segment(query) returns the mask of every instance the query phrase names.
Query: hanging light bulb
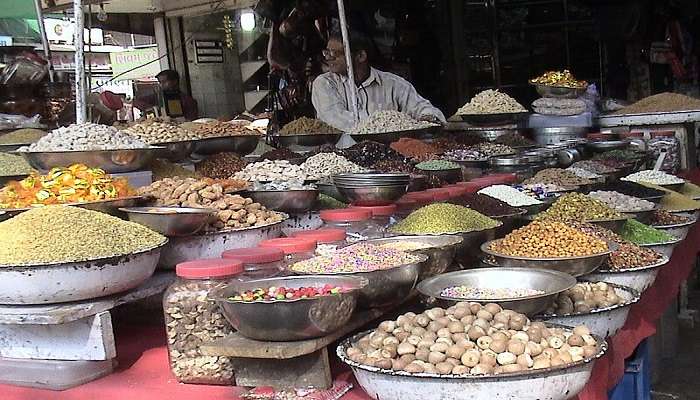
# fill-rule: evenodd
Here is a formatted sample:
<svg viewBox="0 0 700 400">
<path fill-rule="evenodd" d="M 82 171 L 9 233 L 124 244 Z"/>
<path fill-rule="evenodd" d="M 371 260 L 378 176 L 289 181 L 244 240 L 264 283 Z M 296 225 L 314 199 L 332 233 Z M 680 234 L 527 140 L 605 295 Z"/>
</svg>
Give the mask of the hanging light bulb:
<svg viewBox="0 0 700 400">
<path fill-rule="evenodd" d="M 97 15 L 97 17 L 98 21 L 103 22 L 107 21 L 108 17 L 108 15 L 106 11 L 104 9 L 104 5 L 102 4 L 100 4 L 100 9 Z"/>
<path fill-rule="evenodd" d="M 252 10 L 246 10 L 241 12 L 240 17 L 240 22 L 242 31 L 247 31 L 249 32 L 254 30 L 256 25 L 255 15 Z"/>
</svg>

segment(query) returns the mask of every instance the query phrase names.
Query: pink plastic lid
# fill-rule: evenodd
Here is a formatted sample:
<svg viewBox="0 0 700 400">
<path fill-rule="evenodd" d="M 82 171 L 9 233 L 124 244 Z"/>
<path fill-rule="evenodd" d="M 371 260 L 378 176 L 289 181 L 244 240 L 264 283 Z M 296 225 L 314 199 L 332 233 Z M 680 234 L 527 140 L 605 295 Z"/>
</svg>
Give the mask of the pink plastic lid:
<svg viewBox="0 0 700 400">
<path fill-rule="evenodd" d="M 653 137 L 671 137 L 675 136 L 675 132 L 673 131 L 659 131 L 655 132 L 652 132 L 651 135 Z"/>
<path fill-rule="evenodd" d="M 266 248 L 270 247 L 282 250 L 287 255 L 305 252 L 313 252 L 316 248 L 317 244 L 316 240 L 297 237 L 291 238 L 280 238 L 264 240 L 257 245 L 260 247 Z"/>
<path fill-rule="evenodd" d="M 380 206 L 352 206 L 352 208 L 358 208 L 356 209 L 366 210 L 371 212 L 373 216 L 390 216 L 394 214 L 397 208 L 395 204 Z"/>
<path fill-rule="evenodd" d="M 474 193 L 483 188 L 490 185 L 488 183 L 476 182 L 472 181 L 470 182 L 461 182 L 456 185 L 458 185 L 464 188 L 465 188 L 466 192 L 464 193 Z"/>
<path fill-rule="evenodd" d="M 322 220 L 326 221 L 339 222 L 351 222 L 364 221 L 370 219 L 372 215 L 370 211 L 365 210 L 356 208 L 348 208 L 346 209 L 342 209 L 324 210 L 320 212 L 320 216 Z"/>
<path fill-rule="evenodd" d="M 240 273 L 244 270 L 242 261 L 233 259 L 220 259 L 203 259 L 184 262 L 176 265 L 176 272 L 177 276 L 189 279 L 210 278 L 223 277 L 235 275 Z"/>
<path fill-rule="evenodd" d="M 319 243 L 329 243 L 346 240 L 347 235 L 346 231 L 342 229 L 326 228 L 321 229 L 306 231 L 300 231 L 293 234 L 293 238 L 302 238 L 306 239 L 315 240 Z"/>
<path fill-rule="evenodd" d="M 449 191 L 449 190 L 440 188 L 438 191 L 431 192 L 433 195 L 434 200 L 439 202 L 442 201 L 448 200 L 453 197 Z"/>
<path fill-rule="evenodd" d="M 264 247 L 256 247 L 254 248 L 245 248 L 228 250 L 222 253 L 221 257 L 225 259 L 233 259 L 241 261 L 245 264 L 269 263 L 283 260 L 285 255 L 284 251 L 278 248 L 272 247 L 262 248 Z"/>
<path fill-rule="evenodd" d="M 464 186 L 456 185 L 453 186 L 447 187 L 446 186 L 446 190 L 450 193 L 451 197 L 455 198 L 456 197 L 460 197 L 467 193 L 468 193 L 468 188 Z"/>
<path fill-rule="evenodd" d="M 432 202 L 434 199 L 434 193 L 432 193 L 425 191 L 422 191 L 418 192 L 412 192 L 408 193 L 402 197 L 404 198 L 416 201 L 421 204 L 426 204 Z"/>
<path fill-rule="evenodd" d="M 413 199 L 407 198 L 404 196 L 395 203 L 397 207 L 397 208 L 402 209 L 412 208 L 417 207 L 418 203 L 417 201 Z"/>
</svg>

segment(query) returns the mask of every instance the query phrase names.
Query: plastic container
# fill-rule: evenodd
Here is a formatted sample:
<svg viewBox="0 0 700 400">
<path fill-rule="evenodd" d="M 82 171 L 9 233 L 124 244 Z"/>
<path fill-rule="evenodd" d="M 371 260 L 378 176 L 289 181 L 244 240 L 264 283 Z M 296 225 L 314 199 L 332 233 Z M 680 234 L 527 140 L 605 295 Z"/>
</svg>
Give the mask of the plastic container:
<svg viewBox="0 0 700 400">
<path fill-rule="evenodd" d="M 648 150 L 652 153 L 654 164 L 662 153 L 667 153 L 661 166 L 661 170 L 673 174 L 677 173 L 680 168 L 680 142 L 673 131 L 659 131 L 657 132 L 652 132 L 651 137 L 647 143 Z"/>
<path fill-rule="evenodd" d="M 243 262 L 236 260 L 222 258 L 190 261 L 178 264 L 176 268 L 177 279 L 165 292 L 163 300 L 169 361 L 172 372 L 181 383 L 220 385 L 235 385 L 233 365 L 229 357 L 206 356 L 200 353 L 200 345 L 224 337 L 234 331 L 221 313 L 217 304 L 209 299 L 213 290 L 221 287 L 244 271 Z"/>
<path fill-rule="evenodd" d="M 323 228 L 333 228 L 345 230 L 347 234 L 347 241 L 350 243 L 367 239 L 381 238 L 382 236 L 377 225 L 371 219 L 372 215 L 370 211 L 357 208 L 342 209 L 324 210 L 320 212 L 320 216 L 324 223 Z"/>
<path fill-rule="evenodd" d="M 608 394 L 609 400 L 651 400 L 651 370 L 648 339 L 642 342 L 637 348 L 632 358 L 625 361 L 625 370 L 623 378 Z"/>
<path fill-rule="evenodd" d="M 69 389 L 96 380 L 113 372 L 115 360 L 93 361 L 40 360 L 5 358 L 0 357 L 0 384 L 59 391 Z M 37 398 L 51 398 L 51 395 L 37 396 Z"/>
<path fill-rule="evenodd" d="M 318 230 L 301 231 L 294 233 L 292 237 L 314 240 L 318 243 L 315 252 L 318 255 L 326 255 L 334 253 L 335 251 L 348 245 L 347 238 L 347 234 L 345 230 L 337 228 L 316 229 Z"/>
<path fill-rule="evenodd" d="M 394 204 L 383 206 L 369 206 L 365 207 L 361 206 L 355 206 L 351 207 L 369 211 L 372 213 L 372 221 L 380 227 L 380 232 L 383 236 L 385 233 L 387 228 L 396 223 L 398 218 L 396 214 L 397 210 L 397 206 Z"/>
<path fill-rule="evenodd" d="M 283 251 L 285 255 L 285 264 L 288 266 L 300 261 L 306 260 L 314 257 L 317 244 L 316 240 L 308 238 L 293 237 L 289 238 L 282 238 L 270 239 L 262 241 L 258 244 L 258 247 L 267 248 L 275 248 Z"/>
<path fill-rule="evenodd" d="M 269 278 L 279 276 L 285 269 L 285 254 L 283 250 L 275 248 L 254 247 L 256 248 L 246 248 L 234 249 L 223 252 L 221 257 L 225 259 L 233 259 L 243 262 L 244 272 L 238 275 L 237 278 L 243 280 Z"/>
</svg>

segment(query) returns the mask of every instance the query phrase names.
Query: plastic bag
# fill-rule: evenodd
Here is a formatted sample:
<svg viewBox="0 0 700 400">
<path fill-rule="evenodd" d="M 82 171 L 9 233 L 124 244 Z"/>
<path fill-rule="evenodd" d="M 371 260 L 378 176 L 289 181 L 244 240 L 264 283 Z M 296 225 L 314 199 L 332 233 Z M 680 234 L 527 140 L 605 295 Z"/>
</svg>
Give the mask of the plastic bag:
<svg viewBox="0 0 700 400">
<path fill-rule="evenodd" d="M 19 114 L 0 114 L 0 130 L 18 129 L 27 128 L 46 128 L 46 126 L 40 123 L 41 116 L 37 114 L 31 117 L 27 117 L 23 115 Z"/>
</svg>

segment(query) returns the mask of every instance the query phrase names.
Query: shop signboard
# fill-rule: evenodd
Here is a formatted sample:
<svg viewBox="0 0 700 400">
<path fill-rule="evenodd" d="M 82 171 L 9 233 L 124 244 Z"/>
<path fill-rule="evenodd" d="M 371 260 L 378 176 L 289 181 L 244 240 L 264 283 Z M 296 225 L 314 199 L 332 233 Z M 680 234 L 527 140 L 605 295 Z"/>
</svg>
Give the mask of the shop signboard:
<svg viewBox="0 0 700 400">
<path fill-rule="evenodd" d="M 160 71 L 160 63 L 157 62 L 158 58 L 158 51 L 157 47 L 150 47 L 110 53 L 110 58 L 113 76 L 118 80 L 135 80 L 156 76 Z"/>
</svg>

